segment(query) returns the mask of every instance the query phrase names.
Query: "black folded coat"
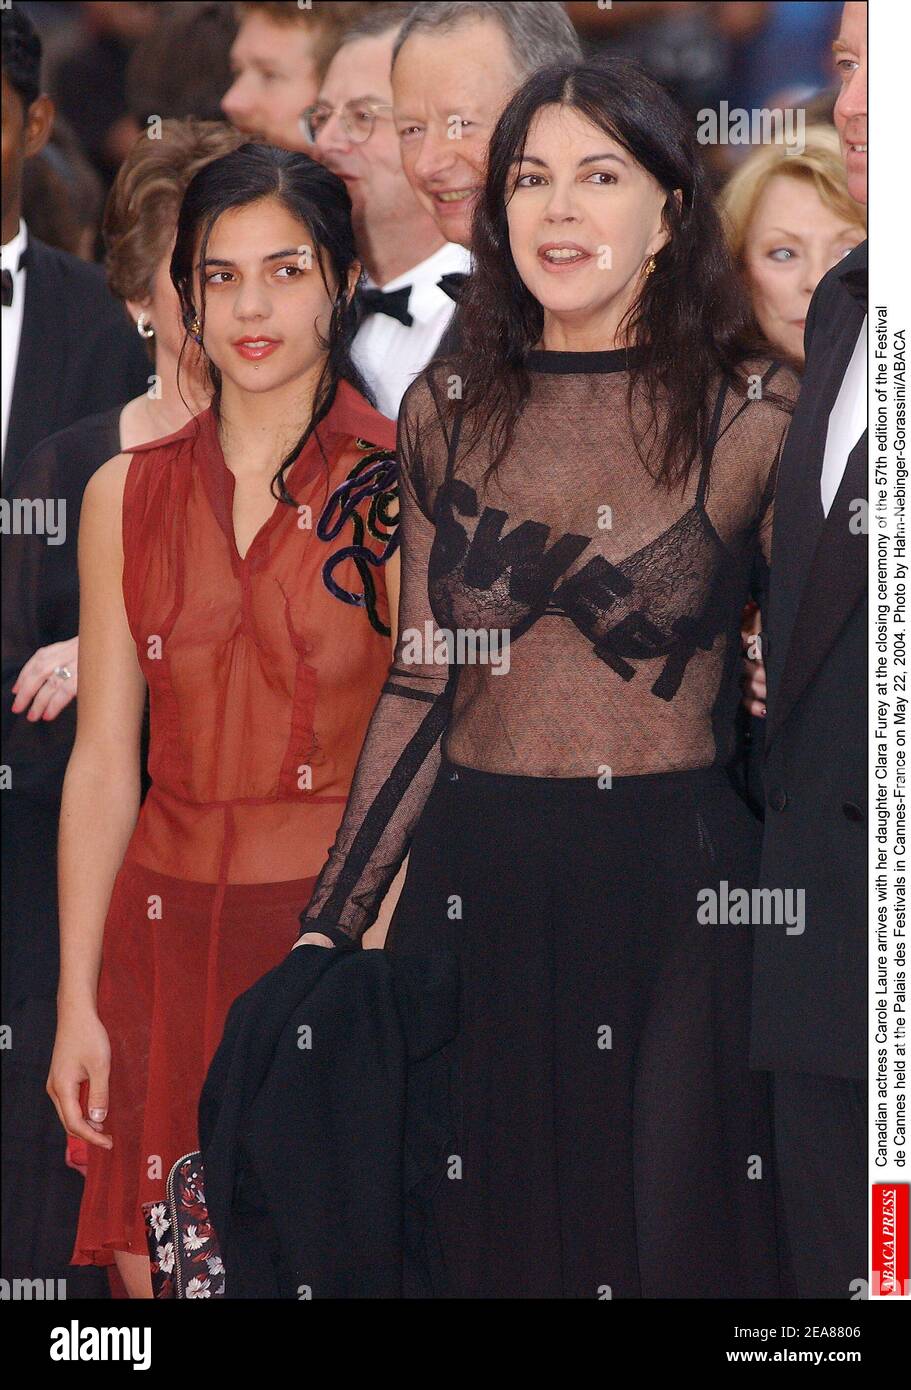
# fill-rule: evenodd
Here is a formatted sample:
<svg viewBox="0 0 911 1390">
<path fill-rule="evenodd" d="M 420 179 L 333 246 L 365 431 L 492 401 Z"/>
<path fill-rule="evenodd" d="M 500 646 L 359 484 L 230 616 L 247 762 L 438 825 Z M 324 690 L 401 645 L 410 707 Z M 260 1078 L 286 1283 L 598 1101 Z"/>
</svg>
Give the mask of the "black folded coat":
<svg viewBox="0 0 911 1390">
<path fill-rule="evenodd" d="M 327 1298 L 438 1297 L 443 1291 L 443 1269 L 427 1199 L 442 1179 L 453 1136 L 450 1079 L 454 1038 L 458 1027 L 458 963 L 453 955 L 398 956 L 382 951 L 314 947 L 300 946 L 234 1002 L 204 1084 L 198 1111 L 208 1209 L 226 1269 L 226 1298 Z"/>
</svg>

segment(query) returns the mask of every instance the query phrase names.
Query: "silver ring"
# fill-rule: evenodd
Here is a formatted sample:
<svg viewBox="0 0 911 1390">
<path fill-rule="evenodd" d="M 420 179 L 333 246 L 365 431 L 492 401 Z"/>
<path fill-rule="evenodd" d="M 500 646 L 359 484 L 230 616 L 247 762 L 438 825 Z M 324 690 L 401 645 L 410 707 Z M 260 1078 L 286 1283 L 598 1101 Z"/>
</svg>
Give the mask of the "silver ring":
<svg viewBox="0 0 911 1390">
<path fill-rule="evenodd" d="M 67 680 L 72 678 L 72 672 L 66 666 L 59 666 L 54 668 L 52 674 L 63 680 Z"/>
</svg>

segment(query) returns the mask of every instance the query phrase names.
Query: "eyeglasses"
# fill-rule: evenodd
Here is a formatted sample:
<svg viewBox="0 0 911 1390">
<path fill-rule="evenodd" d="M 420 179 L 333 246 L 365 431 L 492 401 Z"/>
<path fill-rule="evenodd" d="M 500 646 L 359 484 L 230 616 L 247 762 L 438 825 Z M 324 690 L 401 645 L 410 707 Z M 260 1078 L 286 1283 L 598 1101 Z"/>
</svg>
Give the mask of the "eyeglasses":
<svg viewBox="0 0 911 1390">
<path fill-rule="evenodd" d="M 315 143 L 320 133 L 338 109 L 341 127 L 352 143 L 364 143 L 371 136 L 378 114 L 392 112 L 392 105 L 361 101 L 348 101 L 340 108 L 334 108 L 326 103 L 318 102 L 306 108 L 299 118 L 299 124 L 311 143 Z"/>
</svg>

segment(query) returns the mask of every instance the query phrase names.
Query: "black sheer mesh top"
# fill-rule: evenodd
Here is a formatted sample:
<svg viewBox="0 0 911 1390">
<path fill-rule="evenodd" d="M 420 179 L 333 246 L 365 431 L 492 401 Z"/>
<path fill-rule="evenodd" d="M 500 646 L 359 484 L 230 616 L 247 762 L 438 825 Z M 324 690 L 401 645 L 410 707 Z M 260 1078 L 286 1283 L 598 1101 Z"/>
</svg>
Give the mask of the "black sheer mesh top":
<svg viewBox="0 0 911 1390">
<path fill-rule="evenodd" d="M 633 442 L 648 431 L 645 401 L 627 404 L 629 358 L 624 350 L 579 353 L 538 351 L 530 356 L 532 386 L 508 454 L 488 480 L 489 449 L 459 445 L 470 432 L 446 426 L 446 365 L 436 362 L 406 391 L 399 417 L 402 582 L 396 654 L 367 732 L 343 821 L 301 923 L 345 945 L 357 941 L 372 921 L 405 855 L 442 758 L 484 771 L 542 777 L 610 778 L 728 763 L 734 750 L 742 605 L 767 574 L 776 470 L 789 420 L 788 410 L 764 391 L 794 400 L 798 382 L 790 370 L 770 361 L 747 364 L 753 386 L 746 398 L 723 386 L 712 396 L 709 438 L 684 487 L 669 491 L 651 477 Z"/>
</svg>

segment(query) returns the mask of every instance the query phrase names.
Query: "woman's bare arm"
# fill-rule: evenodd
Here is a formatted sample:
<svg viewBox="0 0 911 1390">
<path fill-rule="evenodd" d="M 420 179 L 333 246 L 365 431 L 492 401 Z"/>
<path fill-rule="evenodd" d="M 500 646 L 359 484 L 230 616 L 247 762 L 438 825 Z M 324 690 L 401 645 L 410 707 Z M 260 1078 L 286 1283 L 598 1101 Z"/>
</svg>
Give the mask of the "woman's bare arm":
<svg viewBox="0 0 911 1390">
<path fill-rule="evenodd" d="M 122 590 L 123 561 L 121 531 L 123 487 L 130 456 L 120 454 L 103 465 L 89 481 L 84 495 L 78 545 L 80 588 L 80 681 L 75 742 L 64 779 L 59 836 L 59 879 L 61 950 L 60 1002 L 94 1000 L 100 963 L 103 928 L 113 884 L 137 817 L 140 800 L 140 735 L 146 688 L 127 621 Z"/>
<path fill-rule="evenodd" d="M 122 588 L 123 556 L 121 534 L 123 489 L 130 456 L 117 454 L 93 475 L 86 488 L 81 514 L 78 547 L 80 590 L 80 678 L 75 742 L 64 779 L 58 850 L 59 906 L 61 957 L 56 1040 L 46 1089 L 67 1132 L 108 1148 L 112 1138 L 102 1131 L 108 1104 L 110 1044 L 96 1006 L 104 927 L 113 885 L 137 817 L 140 801 L 140 739 L 146 687 L 126 617 Z M 80 1085 L 89 1081 L 85 1110 L 80 1105 Z"/>
</svg>

